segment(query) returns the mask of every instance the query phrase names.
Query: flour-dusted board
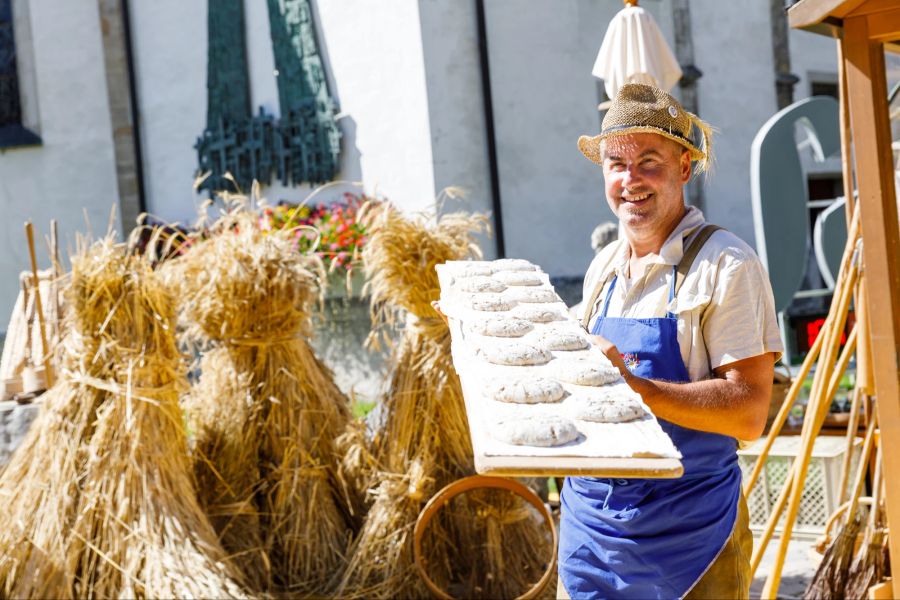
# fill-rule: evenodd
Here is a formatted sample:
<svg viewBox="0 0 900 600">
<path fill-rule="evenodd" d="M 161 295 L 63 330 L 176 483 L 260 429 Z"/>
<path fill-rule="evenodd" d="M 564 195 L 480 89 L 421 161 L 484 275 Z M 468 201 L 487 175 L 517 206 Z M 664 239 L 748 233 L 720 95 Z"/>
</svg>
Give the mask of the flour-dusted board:
<svg viewBox="0 0 900 600">
<path fill-rule="evenodd" d="M 545 299 L 553 289 L 545 272 L 525 261 L 451 261 L 437 267 L 441 290 L 441 309 L 448 317 L 452 341 L 451 348 L 454 365 L 461 381 L 473 446 L 475 466 L 477 473 L 502 476 L 531 476 L 572 475 L 633 478 L 674 478 L 682 475 L 681 456 L 649 409 L 620 377 L 603 386 L 578 385 L 559 380 L 559 365 L 574 360 L 585 360 L 595 364 L 609 364 L 603 353 L 591 345 L 579 350 L 551 351 L 532 366 L 513 366 L 493 363 L 486 359 L 485 350 L 513 342 L 541 347 L 541 340 L 551 332 L 585 333 L 555 293 L 549 302 L 522 302 L 522 297 Z M 499 423 L 515 419 L 543 416 L 563 417 L 575 424 L 578 434 L 574 440 L 558 446 L 515 445 L 496 439 Z M 518 381 L 534 377 L 558 381 L 565 391 L 561 400 L 528 404 L 498 401 L 492 398 L 491 387 L 500 381 Z M 643 412 L 642 417 L 624 422 L 595 422 L 573 418 L 575 403 L 598 396 L 621 398 L 623 403 L 638 403 Z M 535 321 L 528 319 L 529 331 L 516 337 L 482 336 L 476 324 L 496 317 L 507 318 L 517 315 L 535 317 Z M 473 305 L 492 308 L 488 310 L 476 310 Z M 542 317 L 525 313 L 546 312 Z M 502 282 L 506 287 L 495 285 L 490 281 Z"/>
</svg>

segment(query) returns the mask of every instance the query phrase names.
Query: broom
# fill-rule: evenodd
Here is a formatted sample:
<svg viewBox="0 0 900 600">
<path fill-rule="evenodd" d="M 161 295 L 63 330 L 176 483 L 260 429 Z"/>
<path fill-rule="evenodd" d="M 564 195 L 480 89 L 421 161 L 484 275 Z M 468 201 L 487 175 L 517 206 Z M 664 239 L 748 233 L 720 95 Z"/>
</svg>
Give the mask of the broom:
<svg viewBox="0 0 900 600">
<path fill-rule="evenodd" d="M 392 328 L 401 330 L 400 341 L 393 350 L 389 389 L 383 401 L 384 420 L 377 433 L 371 451 L 379 466 L 370 483 L 373 503 L 354 546 L 350 561 L 338 592 L 340 596 L 376 598 L 429 596 L 429 590 L 417 575 L 413 553 L 413 530 L 417 517 L 429 498 L 448 483 L 474 472 L 471 442 L 460 384 L 451 362 L 449 329 L 430 306 L 440 293 L 435 265 L 480 255 L 474 237 L 487 228 L 484 215 L 447 214 L 431 224 L 425 216 L 407 218 L 389 203 L 369 208 L 364 217 L 370 237 L 363 254 L 376 329 L 371 341 Z M 454 585 L 457 596 L 511 597 L 520 593 L 541 577 L 548 543 L 540 517 L 526 509 L 523 502 L 505 491 L 477 490 L 460 497 L 436 515 L 425 535 L 426 560 L 433 580 L 444 589 Z M 504 548 L 515 548 L 514 554 L 504 555 Z"/>
<path fill-rule="evenodd" d="M 881 513 L 880 500 L 882 489 L 883 466 L 882 461 L 882 447 L 880 444 L 876 455 L 875 472 L 872 483 L 872 501 L 870 509 L 868 526 L 864 543 L 849 569 L 846 586 L 846 596 L 852 598 L 865 598 L 868 594 L 868 589 L 882 580 L 885 571 L 884 556 L 885 531 Z"/>
<path fill-rule="evenodd" d="M 186 437 L 177 401 L 179 389 L 186 385 L 181 359 L 174 340 L 174 304 L 172 296 L 146 262 L 126 254 L 106 238 L 75 255 L 67 297 L 69 309 L 58 380 L 44 397 L 43 411 L 0 478 L 0 597 L 241 597 L 238 573 L 230 566 L 212 528 L 196 502 Z"/>
<path fill-rule="evenodd" d="M 234 207 L 213 225 L 210 238 L 193 246 L 183 257 L 169 262 L 169 276 L 179 282 L 188 339 L 213 347 L 200 358 L 201 376 L 184 403 L 195 438 L 195 469 L 200 485 L 200 499 L 222 540 L 259 592 L 301 594 L 326 593 L 342 570 L 351 531 L 349 491 L 343 480 L 336 440 L 346 429 L 351 417 L 348 401 L 333 382 L 330 372 L 314 355 L 308 343 L 312 307 L 323 275 L 321 260 L 293 249 L 290 231 L 260 232 L 256 214 Z"/>
</svg>

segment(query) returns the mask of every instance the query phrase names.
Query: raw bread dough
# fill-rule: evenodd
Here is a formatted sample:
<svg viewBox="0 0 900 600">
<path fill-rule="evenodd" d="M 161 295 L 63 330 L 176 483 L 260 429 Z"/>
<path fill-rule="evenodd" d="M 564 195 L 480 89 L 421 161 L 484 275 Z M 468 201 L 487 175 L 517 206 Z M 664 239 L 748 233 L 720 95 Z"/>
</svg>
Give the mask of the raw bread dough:
<svg viewBox="0 0 900 600">
<path fill-rule="evenodd" d="M 560 309 L 555 306 L 551 307 L 523 304 L 514 307 L 511 311 L 511 316 L 537 323 L 543 323 L 564 320 L 565 318 Z"/>
<path fill-rule="evenodd" d="M 480 350 L 488 361 L 495 364 L 516 366 L 539 365 L 549 362 L 552 358 L 551 353 L 521 342 L 495 342 L 483 345 Z"/>
<path fill-rule="evenodd" d="M 566 391 L 558 381 L 540 377 L 523 377 L 525 378 L 507 379 L 491 382 L 486 387 L 486 396 L 502 402 L 526 404 L 559 402 Z"/>
<path fill-rule="evenodd" d="M 619 370 L 605 359 L 592 359 L 594 360 L 578 359 L 558 359 L 551 365 L 552 371 L 548 372 L 558 380 L 569 383 L 588 386 L 599 386 L 611 383 L 620 378 Z"/>
<path fill-rule="evenodd" d="M 463 278 L 464 277 L 477 277 L 490 276 L 495 271 L 489 264 L 481 263 L 482 264 L 477 263 L 475 264 L 466 264 L 459 266 L 454 266 L 452 272 L 455 277 Z"/>
<path fill-rule="evenodd" d="M 508 286 L 536 286 L 544 283 L 543 278 L 537 272 L 521 271 L 501 271 L 493 273 L 492 277 Z"/>
<path fill-rule="evenodd" d="M 504 298 L 500 294 L 494 293 L 477 293 L 475 294 L 470 294 L 467 299 L 467 303 L 469 307 L 475 310 L 486 311 L 508 311 L 515 303 Z"/>
<path fill-rule="evenodd" d="M 514 271 L 537 271 L 537 266 L 524 259 L 507 258 L 494 260 L 491 264 L 495 271 L 503 270 Z"/>
<path fill-rule="evenodd" d="M 579 420 L 596 422 L 613 423 L 632 421 L 644 415 L 644 411 L 639 400 L 624 394 L 614 392 L 595 396 L 583 395 L 575 395 L 568 398 L 565 403 L 565 407 L 572 418 Z"/>
<path fill-rule="evenodd" d="M 503 442 L 514 445 L 525 445 L 547 447 L 562 445 L 578 438 L 579 433 L 572 421 L 562 417 L 550 415 L 543 415 L 529 418 L 513 418 L 501 421 L 490 429 L 492 436 Z"/>
<path fill-rule="evenodd" d="M 462 292 L 503 292 L 507 287 L 504 283 L 487 276 L 475 276 L 473 277 L 466 277 L 455 280 L 455 287 Z"/>
<path fill-rule="evenodd" d="M 550 287 L 513 287 L 508 289 L 503 293 L 504 297 L 515 302 L 528 303 L 548 303 L 561 302 L 560 298 Z"/>
<path fill-rule="evenodd" d="M 496 337 L 521 337 L 533 329 L 534 325 L 530 322 L 526 320 L 497 316 L 495 317 L 472 321 L 468 326 L 469 331 L 482 335 Z"/>
<path fill-rule="evenodd" d="M 588 340 L 584 334 L 573 328 L 560 328 L 543 331 L 535 337 L 535 345 L 545 350 L 558 351 L 576 351 L 586 349 L 589 345 Z"/>
</svg>

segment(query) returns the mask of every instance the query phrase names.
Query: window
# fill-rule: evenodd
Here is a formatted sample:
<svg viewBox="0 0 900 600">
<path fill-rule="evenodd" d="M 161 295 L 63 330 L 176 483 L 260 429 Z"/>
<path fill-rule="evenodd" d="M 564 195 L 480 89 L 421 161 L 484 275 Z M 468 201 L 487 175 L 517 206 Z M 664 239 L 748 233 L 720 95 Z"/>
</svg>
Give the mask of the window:
<svg viewBox="0 0 900 600">
<path fill-rule="evenodd" d="M 21 97 L 20 93 L 14 30 L 12 0 L 0 0 L 0 148 L 33 145 L 42 143 L 40 137 L 30 130 L 23 126 Z"/>
</svg>

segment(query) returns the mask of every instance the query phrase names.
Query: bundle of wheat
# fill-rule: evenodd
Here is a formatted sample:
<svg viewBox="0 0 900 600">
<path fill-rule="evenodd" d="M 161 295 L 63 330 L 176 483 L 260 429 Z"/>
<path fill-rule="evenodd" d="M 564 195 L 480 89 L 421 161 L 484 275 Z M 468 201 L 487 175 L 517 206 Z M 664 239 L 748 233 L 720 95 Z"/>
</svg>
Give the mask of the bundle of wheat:
<svg viewBox="0 0 900 600">
<path fill-rule="evenodd" d="M 345 483 L 336 441 L 346 430 L 351 417 L 347 399 L 335 385 L 327 368 L 316 358 L 308 344 L 311 311 L 322 275 L 321 260 L 294 249 L 290 231 L 261 231 L 255 214 L 237 207 L 221 217 L 211 228 L 211 234 L 165 268 L 169 276 L 178 283 L 189 340 L 211 347 L 200 359 L 200 377 L 185 401 L 189 425 L 195 437 L 195 471 L 199 480 L 200 500 L 214 524 L 226 549 L 232 553 L 259 593 L 327 593 L 344 564 L 352 523 L 350 512 L 352 492 Z"/>
<path fill-rule="evenodd" d="M 75 256 L 67 297 L 69 310 L 58 381 L 45 397 L 43 411 L 0 478 L 0 595 L 11 597 L 238 597 L 243 595 L 238 572 L 230 565 L 213 529 L 197 503 L 185 431 L 178 402 L 178 391 L 186 385 L 182 358 L 175 344 L 174 298 L 145 260 L 129 255 L 108 239 L 95 243 Z"/>
<path fill-rule="evenodd" d="M 429 592 L 417 574 L 413 556 L 413 528 L 421 510 L 433 493 L 451 481 L 474 473 L 472 449 L 460 384 L 452 365 L 449 328 L 430 305 L 440 294 L 435 266 L 450 260 L 459 260 L 480 255 L 474 236 L 486 229 L 487 219 L 481 215 L 447 214 L 436 221 L 424 216 L 407 218 L 389 203 L 372 207 L 362 216 L 371 235 L 363 253 L 377 337 L 386 330 L 402 328 L 400 341 L 393 350 L 389 388 L 382 406 L 384 417 L 371 449 L 378 465 L 370 483 L 373 502 L 353 549 L 350 562 L 338 592 L 343 596 L 376 598 L 428 596 Z M 432 580 L 464 596 L 517 596 L 542 575 L 549 543 L 539 517 L 524 510 L 520 500 L 507 493 L 478 492 L 469 494 L 440 514 L 429 528 L 425 546 Z M 504 548 L 530 548 L 517 563 L 518 574 L 503 566 Z"/>
</svg>

